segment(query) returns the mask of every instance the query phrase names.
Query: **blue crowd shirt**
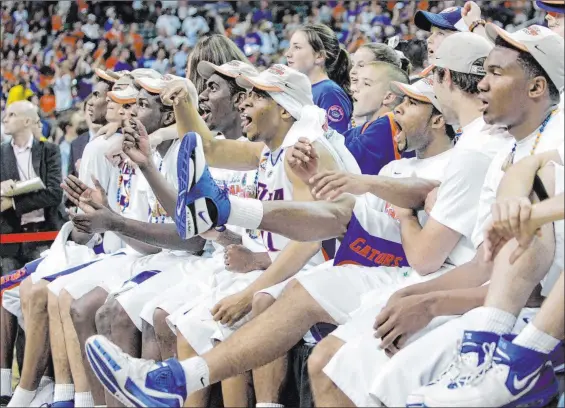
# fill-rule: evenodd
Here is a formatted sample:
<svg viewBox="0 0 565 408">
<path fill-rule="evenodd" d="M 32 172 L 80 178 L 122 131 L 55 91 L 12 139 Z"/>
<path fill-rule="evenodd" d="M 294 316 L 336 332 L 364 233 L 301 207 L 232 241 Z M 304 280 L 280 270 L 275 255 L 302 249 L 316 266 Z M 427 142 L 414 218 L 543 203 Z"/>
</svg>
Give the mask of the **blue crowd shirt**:
<svg viewBox="0 0 565 408">
<path fill-rule="evenodd" d="M 314 104 L 326 111 L 328 125 L 339 133 L 344 134 L 348 130 L 351 120 L 353 108 L 351 100 L 344 90 L 332 80 L 327 79 L 317 83 L 312 86 L 313 99 Z"/>
</svg>

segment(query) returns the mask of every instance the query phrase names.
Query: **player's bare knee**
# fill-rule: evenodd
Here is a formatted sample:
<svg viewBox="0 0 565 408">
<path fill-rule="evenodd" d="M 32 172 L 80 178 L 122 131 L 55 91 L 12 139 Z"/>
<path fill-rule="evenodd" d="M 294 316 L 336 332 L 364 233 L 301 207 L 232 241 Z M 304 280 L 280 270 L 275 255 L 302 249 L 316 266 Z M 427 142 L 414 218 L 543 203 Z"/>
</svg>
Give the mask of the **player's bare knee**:
<svg viewBox="0 0 565 408">
<path fill-rule="evenodd" d="M 129 331 L 136 330 L 135 326 L 133 322 L 130 317 L 122 306 L 117 300 L 113 300 L 110 304 L 111 316 L 111 328 L 112 332 Z"/>
<path fill-rule="evenodd" d="M 253 318 L 263 312 L 275 302 L 275 298 L 269 294 L 265 293 L 258 293 L 254 295 L 252 302 L 252 312 Z"/>
<path fill-rule="evenodd" d="M 32 286 L 29 295 L 29 299 L 30 311 L 34 314 L 42 314 L 47 312 L 47 295 L 48 291 L 47 286 L 47 282 L 41 280 L 40 282 Z"/>
<path fill-rule="evenodd" d="M 339 339 L 330 335 L 316 345 L 307 362 L 309 374 L 311 378 L 322 374 L 323 370 L 333 357 L 343 345 L 345 343 Z"/>
<path fill-rule="evenodd" d="M 81 297 L 81 298 L 71 301 L 70 306 L 69 313 L 74 326 L 77 331 L 86 323 L 92 321 L 93 315 L 92 317 L 93 312 L 90 303 L 89 299 L 85 296 Z"/>
<path fill-rule="evenodd" d="M 111 330 L 110 320 L 111 312 L 111 308 L 108 304 L 104 304 L 96 311 L 95 316 L 95 324 L 97 333 L 106 336 L 110 336 Z"/>
<path fill-rule="evenodd" d="M 48 291 L 47 298 L 47 302 L 48 312 L 50 316 L 54 316 L 59 314 L 59 301 L 58 297 L 54 294 L 52 292 Z"/>
<path fill-rule="evenodd" d="M 177 352 L 179 360 L 197 356 L 198 355 L 183 335 L 177 330 Z"/>
<path fill-rule="evenodd" d="M 157 338 L 170 337 L 173 333 L 168 325 L 167 320 L 166 320 L 169 315 L 169 313 L 162 309 L 156 308 L 153 314 L 153 324 Z"/>
</svg>

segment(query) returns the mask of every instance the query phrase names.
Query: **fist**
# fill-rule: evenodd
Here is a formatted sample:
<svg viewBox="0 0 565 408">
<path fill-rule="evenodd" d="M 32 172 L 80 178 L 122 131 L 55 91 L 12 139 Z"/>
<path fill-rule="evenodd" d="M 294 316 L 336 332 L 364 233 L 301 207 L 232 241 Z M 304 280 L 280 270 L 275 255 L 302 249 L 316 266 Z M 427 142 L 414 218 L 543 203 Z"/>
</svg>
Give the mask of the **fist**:
<svg viewBox="0 0 565 408">
<path fill-rule="evenodd" d="M 163 104 L 170 106 L 179 104 L 183 99 L 196 106 L 198 102 L 198 95 L 194 84 L 190 81 L 183 78 L 167 75 L 163 78 L 167 81 L 165 87 L 160 93 Z"/>
<path fill-rule="evenodd" d="M 241 245 L 230 245 L 225 248 L 224 257 L 225 269 L 232 272 L 245 273 L 256 270 L 254 259 L 254 253 L 245 247 Z"/>
</svg>

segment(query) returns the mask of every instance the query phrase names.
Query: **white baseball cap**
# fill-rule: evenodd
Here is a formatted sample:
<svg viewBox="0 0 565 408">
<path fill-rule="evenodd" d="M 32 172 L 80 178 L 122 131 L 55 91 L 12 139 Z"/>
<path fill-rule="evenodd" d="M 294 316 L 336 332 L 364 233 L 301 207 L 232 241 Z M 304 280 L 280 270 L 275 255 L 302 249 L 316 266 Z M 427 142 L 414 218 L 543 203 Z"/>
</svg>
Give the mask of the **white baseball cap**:
<svg viewBox="0 0 565 408">
<path fill-rule="evenodd" d="M 255 67 L 251 65 L 238 60 L 234 60 L 223 64 L 220 66 L 214 64 L 206 61 L 202 61 L 198 64 L 197 69 L 198 74 L 207 80 L 215 73 L 219 73 L 223 75 L 227 76 L 231 78 L 235 78 L 241 75 L 257 75 L 258 73 Z"/>
<path fill-rule="evenodd" d="M 489 38 L 494 42 L 499 37 L 518 50 L 529 53 L 539 64 L 544 70 L 559 91 L 563 90 L 565 83 L 565 41 L 562 37 L 545 27 L 537 25 L 533 25 L 525 28 L 514 33 L 510 33 L 492 23 L 486 24 L 486 32 Z"/>
<path fill-rule="evenodd" d="M 197 92 L 195 87 L 191 81 L 185 78 L 178 76 L 168 74 L 159 78 L 155 78 L 143 76 L 135 79 L 135 82 L 141 87 L 151 93 L 158 94 L 162 92 L 165 88 L 168 82 L 175 80 L 181 80 L 186 84 L 190 97 L 192 101 L 198 101 L 198 97 Z"/>
<path fill-rule="evenodd" d="M 472 74 L 484 76 L 486 73 L 484 69 L 484 60 L 495 46 L 482 36 L 468 32 L 459 32 L 446 37 L 435 53 L 433 63 L 435 66 L 466 74 Z"/>
<path fill-rule="evenodd" d="M 108 70 L 104 70 L 97 67 L 94 71 L 97 76 L 102 79 L 112 83 L 116 82 L 119 77 L 117 74 L 112 71 Z"/>
<path fill-rule="evenodd" d="M 392 92 L 398 95 L 405 95 L 411 98 L 425 103 L 432 104 L 438 111 L 442 112 L 442 108 L 435 94 L 433 86 L 434 85 L 433 76 L 429 76 L 418 81 L 411 85 L 394 81 L 391 85 Z"/>
<path fill-rule="evenodd" d="M 299 120 L 301 111 L 304 106 L 314 105 L 311 84 L 307 76 L 294 69 L 284 65 L 279 64 L 275 64 L 259 74 L 253 75 L 242 75 L 236 78 L 236 82 L 242 87 L 248 89 L 256 88 L 268 92 L 271 97 L 281 106 L 287 110 L 295 119 Z"/>
</svg>

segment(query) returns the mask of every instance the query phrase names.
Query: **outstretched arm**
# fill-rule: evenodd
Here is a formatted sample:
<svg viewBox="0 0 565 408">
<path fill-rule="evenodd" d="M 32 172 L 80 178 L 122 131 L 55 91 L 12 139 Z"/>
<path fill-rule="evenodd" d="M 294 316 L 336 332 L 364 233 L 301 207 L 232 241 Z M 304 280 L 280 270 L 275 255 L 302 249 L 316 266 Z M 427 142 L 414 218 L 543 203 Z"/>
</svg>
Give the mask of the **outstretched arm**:
<svg viewBox="0 0 565 408">
<path fill-rule="evenodd" d="M 358 175 L 345 172 L 326 172 L 317 173 L 310 181 L 313 186 L 313 192 L 317 199 L 321 199 L 332 200 L 344 193 L 359 195 L 370 193 L 393 205 L 404 208 L 419 208 L 423 207 L 426 198 L 431 191 L 440 185 L 440 181 L 428 180 L 415 177 L 403 178 L 395 178 L 377 175 Z"/>
<path fill-rule="evenodd" d="M 173 104 L 175 113 L 178 134 L 181 139 L 189 132 L 196 132 L 201 136 L 203 144 L 203 149 L 209 166 L 219 168 L 226 168 L 236 170 L 255 170 L 259 165 L 260 158 L 263 147 L 263 143 L 252 143 L 229 140 L 221 139 L 223 140 L 216 139 L 214 134 L 210 130 L 198 112 L 196 106 L 197 101 L 193 101 L 187 88 L 186 81 L 171 81 L 161 94 L 162 99 L 165 104 Z"/>
</svg>

